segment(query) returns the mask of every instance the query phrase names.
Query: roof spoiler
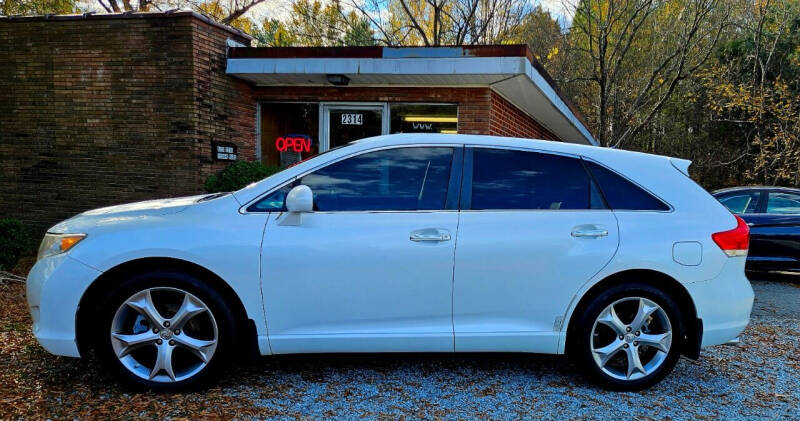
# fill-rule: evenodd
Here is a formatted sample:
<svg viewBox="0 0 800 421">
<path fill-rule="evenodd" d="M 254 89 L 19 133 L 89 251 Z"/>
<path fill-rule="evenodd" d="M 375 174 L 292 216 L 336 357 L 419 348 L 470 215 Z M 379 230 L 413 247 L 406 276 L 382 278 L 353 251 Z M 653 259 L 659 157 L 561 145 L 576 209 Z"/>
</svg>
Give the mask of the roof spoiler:
<svg viewBox="0 0 800 421">
<path fill-rule="evenodd" d="M 689 168 L 692 163 L 692 161 L 684 159 L 676 158 L 669 158 L 671 164 L 679 171 L 689 177 Z"/>
</svg>

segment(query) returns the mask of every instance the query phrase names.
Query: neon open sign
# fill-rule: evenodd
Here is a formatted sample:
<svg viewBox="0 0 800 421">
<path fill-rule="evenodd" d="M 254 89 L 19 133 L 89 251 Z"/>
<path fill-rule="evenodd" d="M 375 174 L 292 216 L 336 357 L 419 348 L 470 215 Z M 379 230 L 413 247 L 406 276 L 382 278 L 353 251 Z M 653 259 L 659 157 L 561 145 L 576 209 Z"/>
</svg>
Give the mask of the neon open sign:
<svg viewBox="0 0 800 421">
<path fill-rule="evenodd" d="M 279 152 L 293 151 L 298 153 L 305 152 L 311 152 L 311 137 L 304 135 L 289 135 L 284 137 L 278 137 L 275 142 L 276 148 Z"/>
</svg>

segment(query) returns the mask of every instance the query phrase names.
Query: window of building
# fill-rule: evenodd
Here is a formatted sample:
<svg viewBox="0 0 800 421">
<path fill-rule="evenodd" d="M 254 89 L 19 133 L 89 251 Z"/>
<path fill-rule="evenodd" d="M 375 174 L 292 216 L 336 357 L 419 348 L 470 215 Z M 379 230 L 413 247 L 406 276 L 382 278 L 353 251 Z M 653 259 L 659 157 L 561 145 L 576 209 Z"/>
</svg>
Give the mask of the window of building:
<svg viewBox="0 0 800 421">
<path fill-rule="evenodd" d="M 453 148 L 437 147 L 412 147 L 406 148 L 382 150 L 363 154 L 337 162 L 305 176 L 298 183 L 309 186 L 313 192 L 315 209 L 321 211 L 388 211 L 435 210 L 444 209 L 447 193 L 453 154 Z"/>
<path fill-rule="evenodd" d="M 604 208 L 602 200 L 593 185 L 579 158 L 532 152 L 483 148 L 474 148 L 473 153 L 471 200 L 471 209 L 477 210 L 496 209 L 539 209 L 554 210 Z"/>
<path fill-rule="evenodd" d="M 390 104 L 390 114 L 391 116 L 390 127 L 390 133 L 457 133 L 458 119 L 458 107 L 454 104 L 415 104 L 399 103 L 397 104 Z"/>
<path fill-rule="evenodd" d="M 668 211 L 670 208 L 660 200 L 625 178 L 606 168 L 600 165 L 590 161 L 585 161 L 594 178 L 603 194 L 607 204 L 612 209 L 619 210 Z"/>
<path fill-rule="evenodd" d="M 264 164 L 286 167 L 315 155 L 319 154 L 319 103 L 261 103 L 261 159 Z"/>
<path fill-rule="evenodd" d="M 456 133 L 458 126 L 458 106 L 454 104 L 350 102 L 316 102 L 300 103 L 278 102 L 262 102 L 260 106 L 260 132 L 261 162 L 283 168 L 314 156 L 328 149 L 345 145 L 355 140 L 387 133 Z"/>
</svg>

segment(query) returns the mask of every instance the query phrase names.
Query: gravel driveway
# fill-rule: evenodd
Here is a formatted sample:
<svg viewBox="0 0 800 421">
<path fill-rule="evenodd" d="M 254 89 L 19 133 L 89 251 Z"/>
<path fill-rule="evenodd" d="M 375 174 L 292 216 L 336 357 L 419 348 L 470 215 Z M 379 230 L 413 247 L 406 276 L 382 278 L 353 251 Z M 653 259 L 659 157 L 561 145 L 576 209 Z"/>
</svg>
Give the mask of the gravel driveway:
<svg viewBox="0 0 800 421">
<path fill-rule="evenodd" d="M 587 383 L 566 359 L 557 357 L 504 354 L 452 355 L 448 356 L 414 355 L 326 357 L 283 357 L 264 361 L 265 383 L 271 384 L 265 391 L 233 387 L 228 393 L 249 395 L 257 405 L 278 410 L 285 416 L 353 416 L 479 418 L 606 418 L 619 417 L 644 418 L 666 418 L 723 417 L 727 419 L 778 418 L 800 418 L 800 286 L 791 283 L 755 282 L 756 302 L 751 324 L 746 332 L 745 345 L 715 347 L 704 351 L 699 362 L 683 358 L 672 374 L 653 389 L 638 393 L 619 393 L 602 391 Z"/>
<path fill-rule="evenodd" d="M 91 362 L 50 356 L 33 343 L 20 309 L 0 322 L 0 419 L 23 417 L 188 417 L 214 416 L 248 418 L 448 418 L 651 418 L 800 419 L 800 283 L 755 281 L 756 304 L 744 345 L 717 347 L 703 351 L 700 361 L 682 359 L 669 378 L 648 391 L 633 393 L 606 392 L 586 383 L 577 371 L 564 357 L 511 354 L 291 356 L 266 357 L 251 366 L 239 368 L 210 391 L 169 395 L 123 391 L 96 369 Z"/>
</svg>

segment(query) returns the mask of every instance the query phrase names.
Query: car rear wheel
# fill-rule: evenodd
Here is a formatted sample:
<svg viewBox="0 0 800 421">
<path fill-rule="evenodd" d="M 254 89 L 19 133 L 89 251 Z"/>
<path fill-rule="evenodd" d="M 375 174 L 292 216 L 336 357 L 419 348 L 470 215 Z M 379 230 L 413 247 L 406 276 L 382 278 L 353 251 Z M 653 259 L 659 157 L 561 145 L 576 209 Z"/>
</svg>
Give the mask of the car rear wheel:
<svg viewBox="0 0 800 421">
<path fill-rule="evenodd" d="M 679 307 L 671 297 L 650 285 L 632 283 L 616 286 L 600 294 L 591 302 L 582 315 L 573 334 L 577 335 L 572 352 L 591 379 L 608 388 L 620 390 L 639 390 L 647 388 L 658 382 L 671 372 L 679 358 L 683 331 Z"/>
<path fill-rule="evenodd" d="M 232 314 L 221 297 L 199 279 L 184 273 L 168 271 L 159 271 L 137 275 L 125 281 L 111 292 L 105 301 L 100 316 L 105 327 L 97 337 L 97 349 L 102 361 L 128 383 L 160 391 L 173 391 L 207 383 L 227 364 L 235 328 Z"/>
</svg>

